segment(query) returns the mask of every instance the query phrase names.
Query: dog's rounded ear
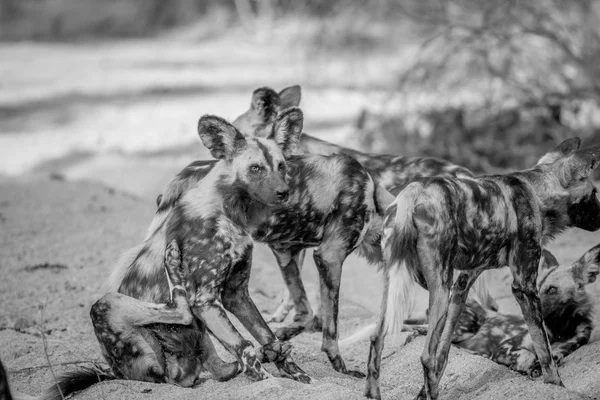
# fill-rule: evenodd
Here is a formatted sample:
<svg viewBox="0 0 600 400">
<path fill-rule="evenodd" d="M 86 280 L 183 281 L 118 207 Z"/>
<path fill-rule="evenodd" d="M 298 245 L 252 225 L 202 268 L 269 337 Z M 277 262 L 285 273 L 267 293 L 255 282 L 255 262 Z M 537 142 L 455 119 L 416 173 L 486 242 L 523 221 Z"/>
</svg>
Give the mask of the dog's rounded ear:
<svg viewBox="0 0 600 400">
<path fill-rule="evenodd" d="M 243 135 L 231 124 L 220 117 L 209 115 L 202 116 L 198 123 L 198 133 L 204 145 L 215 159 L 219 159 L 230 160 L 238 150 L 242 149 L 246 145 L 246 141 Z"/>
<path fill-rule="evenodd" d="M 575 279 L 583 282 L 584 284 L 593 283 L 600 272 L 600 244 L 599 244 L 586 252 L 580 259 L 573 264 L 572 268 Z"/>
<path fill-rule="evenodd" d="M 559 265 L 559 263 L 555 256 L 547 250 L 546 249 L 542 249 L 542 255 L 540 261 L 540 268 L 544 269 L 549 268 L 551 268 Z"/>
<path fill-rule="evenodd" d="M 579 137 L 575 137 L 566 140 L 562 142 L 556 147 L 545 154 L 538 162 L 538 164 L 544 164 L 553 163 L 564 157 L 568 156 L 579 150 L 581 144 L 581 140 Z"/>
<path fill-rule="evenodd" d="M 581 150 L 575 152 L 565 159 L 560 161 L 557 166 L 557 171 L 559 179 L 563 187 L 567 187 L 570 183 L 587 178 L 592 172 L 596 168 L 600 165 L 600 146 L 597 147 Z"/>
<path fill-rule="evenodd" d="M 262 87 L 254 91 L 252 95 L 251 108 L 259 119 L 257 122 L 263 123 L 273 121 L 280 109 L 281 102 L 279 94 L 269 87 Z"/>
<path fill-rule="evenodd" d="M 273 125 L 271 134 L 268 139 L 275 141 L 278 146 L 281 150 L 285 158 L 288 158 L 295 153 L 298 148 L 300 136 L 301 136 L 303 127 L 303 113 L 299 108 L 293 107 L 288 109 L 281 113 Z"/>
<path fill-rule="evenodd" d="M 301 88 L 299 85 L 295 85 L 283 89 L 279 93 L 281 109 L 286 109 L 292 107 L 298 107 L 300 103 L 301 99 Z"/>
</svg>

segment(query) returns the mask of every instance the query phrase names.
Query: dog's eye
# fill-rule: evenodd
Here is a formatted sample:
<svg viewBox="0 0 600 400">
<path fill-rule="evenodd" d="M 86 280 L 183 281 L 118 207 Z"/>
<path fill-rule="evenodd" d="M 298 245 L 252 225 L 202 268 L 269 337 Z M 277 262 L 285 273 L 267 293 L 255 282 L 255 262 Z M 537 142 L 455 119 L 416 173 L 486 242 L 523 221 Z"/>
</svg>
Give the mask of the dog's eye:
<svg viewBox="0 0 600 400">
<path fill-rule="evenodd" d="M 556 294 L 558 290 L 557 289 L 556 287 L 552 286 L 550 286 L 546 291 L 547 294 L 552 295 Z"/>
<path fill-rule="evenodd" d="M 249 167 L 250 172 L 255 173 L 257 173 L 261 171 L 263 167 L 257 164 L 254 164 Z"/>
<path fill-rule="evenodd" d="M 585 285 L 583 284 L 585 283 L 579 282 L 577 284 L 577 289 L 579 290 L 583 290 Z"/>
<path fill-rule="evenodd" d="M 285 171 L 286 167 L 284 163 L 279 163 L 278 168 L 279 171 L 281 172 Z"/>
</svg>

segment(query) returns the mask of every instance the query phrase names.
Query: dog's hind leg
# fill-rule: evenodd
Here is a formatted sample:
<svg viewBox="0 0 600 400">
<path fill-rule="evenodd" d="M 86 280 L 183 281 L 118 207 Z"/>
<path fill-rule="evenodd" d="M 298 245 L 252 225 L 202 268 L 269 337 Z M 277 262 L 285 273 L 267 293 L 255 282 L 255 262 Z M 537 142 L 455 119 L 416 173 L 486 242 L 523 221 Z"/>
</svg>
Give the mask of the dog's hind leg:
<svg viewBox="0 0 600 400">
<path fill-rule="evenodd" d="M 289 264 L 284 265 L 285 261 L 287 261 L 289 254 L 282 254 L 276 250 L 272 249 L 282 273 L 286 284 L 285 288 L 283 290 L 283 297 L 281 302 L 275 312 L 268 318 L 268 322 L 283 322 L 289 313 L 295 306 L 295 299 L 288 288 L 287 278 L 286 277 L 290 272 L 288 268 Z M 303 265 L 306 253 L 306 249 L 304 249 L 293 255 L 290 263 L 294 262 L 298 271 L 298 275 L 300 275 Z M 308 314 L 312 316 L 312 311 L 310 308 L 310 304 L 308 304 Z M 296 316 L 300 313 L 296 310 Z"/>
<path fill-rule="evenodd" d="M 300 274 L 300 266 L 299 262 L 303 260 L 304 250 L 276 250 L 272 249 L 277 261 L 288 290 L 291 295 L 296 311 L 293 322 L 289 325 L 276 331 L 276 336 L 282 340 L 287 340 L 312 327 L 313 319 L 313 312 L 308 299 Z"/>
<path fill-rule="evenodd" d="M 472 271 L 461 271 L 457 279 L 453 284 L 450 298 L 450 302 L 444 328 L 440 337 L 440 344 L 436 356 L 436 372 L 438 383 L 441 379 L 448 361 L 448 356 L 455 328 L 462 312 L 463 312 L 469 291 L 473 283 L 481 273 L 481 270 L 476 270 Z"/>
<path fill-rule="evenodd" d="M 320 277 L 321 306 L 323 322 L 323 336 L 322 349 L 327 355 L 334 369 L 339 372 L 359 378 L 364 378 L 365 376 L 362 372 L 354 370 L 347 369 L 339 351 L 338 338 L 338 324 L 339 294 L 343 262 L 349 253 L 340 249 L 339 243 L 325 242 L 314 252 L 314 258 Z"/>
<path fill-rule="evenodd" d="M 422 252 L 422 270 L 426 278 L 429 295 L 429 326 L 421 359 L 424 373 L 424 385 L 416 399 L 437 399 L 439 390 L 438 384 L 439 384 L 437 373 L 438 369 L 437 362 L 437 356 L 442 334 L 445 327 L 449 309 L 449 299 L 450 289 L 452 285 L 452 270 L 449 266 L 441 264 L 439 255 L 434 255 Z"/>
<path fill-rule="evenodd" d="M 370 347 L 367 364 L 367 379 L 364 396 L 373 399 L 381 399 L 379 380 L 381 365 L 381 361 L 386 333 L 386 315 L 388 307 L 392 307 L 395 305 L 388 305 L 389 275 L 388 271 L 384 271 L 383 275 L 384 279 L 381 308 L 379 315 L 379 319 L 370 340 Z"/>
<path fill-rule="evenodd" d="M 510 267 L 513 277 L 512 292 L 519 304 L 533 341 L 534 348 L 539 360 L 544 377 L 544 382 L 563 386 L 556 364 L 553 359 L 549 339 L 544 325 L 541 305 L 536 284 L 539 262 L 541 254 L 541 246 L 538 244 L 528 246 L 520 241 L 515 249 Z"/>
<path fill-rule="evenodd" d="M 280 342 L 265 321 L 249 295 L 248 287 L 250 275 L 251 257 L 236 264 L 231 275 L 222 292 L 223 306 L 229 311 L 234 314 L 249 332 L 255 337 L 262 347 L 257 353 L 259 360 L 275 362 L 282 375 L 306 383 L 310 383 L 311 379 L 305 372 L 296 365 L 291 356 L 291 344 L 284 342 Z"/>
</svg>

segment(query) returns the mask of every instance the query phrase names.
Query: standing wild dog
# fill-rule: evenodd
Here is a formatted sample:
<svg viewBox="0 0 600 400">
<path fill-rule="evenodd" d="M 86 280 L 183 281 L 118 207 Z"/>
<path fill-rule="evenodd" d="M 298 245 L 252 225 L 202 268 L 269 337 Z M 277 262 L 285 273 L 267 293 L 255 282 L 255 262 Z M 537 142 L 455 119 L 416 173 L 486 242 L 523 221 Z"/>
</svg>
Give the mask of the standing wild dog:
<svg viewBox="0 0 600 400">
<path fill-rule="evenodd" d="M 194 162 L 177 175 L 159 198 L 158 213 L 163 213 L 179 204 L 193 193 L 195 199 L 216 192 L 227 216 L 246 236 L 248 258 L 251 250 L 251 239 L 269 245 L 284 273 L 284 278 L 296 301 L 297 313 L 294 323 L 276 332 L 280 338 L 290 337 L 312 326 L 312 314 L 298 267 L 303 250 L 315 247 L 314 258 L 320 277 L 321 304 L 323 323 L 323 339 L 322 348 L 337 371 L 359 377 L 365 377 L 363 373 L 347 369 L 339 351 L 338 342 L 338 304 L 342 265 L 347 256 L 358 248 L 371 263 L 381 263 L 380 237 L 382 224 L 380 198 L 385 195 L 391 197 L 383 188 L 377 187 L 366 170 L 353 158 L 343 155 L 310 155 L 302 156 L 294 155 L 302 127 L 302 115 L 299 109 L 291 108 L 282 112 L 272 125 L 269 137 L 285 145 L 284 154 L 287 162 L 271 154 L 265 146 L 265 139 L 257 137 L 245 138 L 232 125 L 222 126 L 221 132 L 236 132 L 235 137 L 227 139 L 226 145 L 236 150 L 245 141 L 259 143 L 264 160 L 242 159 L 244 163 L 224 184 L 223 172 L 215 173 L 216 164 L 211 161 Z M 263 182 L 270 170 L 277 171 L 286 182 L 279 194 L 283 202 L 256 200 L 256 188 L 244 181 Z M 139 275 L 147 273 L 141 268 L 129 268 L 121 287 L 133 287 L 129 291 L 139 290 Z M 298 134 L 284 141 L 281 131 L 291 129 Z M 211 149 L 211 143 L 204 142 Z M 217 333 L 209 326 L 212 333 Z"/>
<path fill-rule="evenodd" d="M 427 157 L 407 157 L 365 153 L 333 144 L 313 137 L 303 133 L 300 139 L 300 148 L 304 154 L 318 154 L 322 155 L 343 154 L 354 158 L 364 166 L 376 182 L 395 195 L 409 183 L 419 178 L 434 176 L 459 177 L 473 177 L 472 173 L 467 169 L 437 158 Z M 287 108 L 298 106 L 301 99 L 301 88 L 296 85 L 284 89 L 278 93 L 267 87 L 259 88 L 253 92 L 250 107 L 247 111 L 234 120 L 233 124 L 244 134 L 262 137 L 268 136 L 272 124 L 278 112 Z M 292 299 L 290 294 L 295 289 L 285 290 L 284 299 L 269 320 L 275 322 L 282 322 L 294 306 L 296 306 L 296 319 L 308 320 L 312 318 L 312 308 L 304 306 L 298 307 L 302 299 Z M 498 309 L 494 299 L 490 296 L 484 280 L 480 278 L 476 283 L 475 289 L 482 303 L 492 309 Z M 289 339 L 291 335 L 300 333 L 301 329 L 281 329 L 275 333 L 282 339 Z M 313 329 L 321 329 L 322 323 L 320 315 L 316 315 L 314 321 Z M 299 254 L 297 266 L 301 270 L 305 254 L 305 250 Z M 289 271 L 280 264 L 281 271 L 284 275 Z M 291 281 L 284 276 L 284 282 Z"/>
<path fill-rule="evenodd" d="M 573 138 L 565 141 L 544 156 L 534 168 L 509 174 L 474 178 L 430 178 L 409 184 L 388 208 L 385 217 L 382 244 L 384 255 L 384 291 L 378 325 L 371 339 L 365 396 L 380 399 L 378 379 L 384 338 L 387 332 L 398 332 L 403 324 L 416 281 L 429 290 L 429 326 L 422 358 L 425 382 L 417 398 L 437 399 L 438 384 L 445 368 L 455 326 L 464 306 L 471 284 L 483 270 L 509 265 L 513 276 L 512 291 L 521 308 L 546 382 L 562 385 L 556 366 L 552 358 L 536 284 L 542 247 L 552 237 L 573 226 L 592 231 L 600 229 L 600 207 L 595 188 L 588 177 L 600 160 L 600 147 L 580 151 L 580 138 Z M 453 273 L 456 268 L 461 272 L 454 282 Z"/>
</svg>

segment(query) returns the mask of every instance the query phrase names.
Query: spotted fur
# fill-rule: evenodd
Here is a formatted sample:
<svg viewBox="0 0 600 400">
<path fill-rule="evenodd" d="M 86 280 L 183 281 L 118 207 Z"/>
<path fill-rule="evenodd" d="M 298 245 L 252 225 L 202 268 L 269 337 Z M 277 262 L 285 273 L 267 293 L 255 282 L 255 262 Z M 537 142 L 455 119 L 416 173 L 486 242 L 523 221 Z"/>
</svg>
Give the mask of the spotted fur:
<svg viewBox="0 0 600 400">
<path fill-rule="evenodd" d="M 180 173 L 159 199 L 158 211 L 170 209 L 183 201 L 186 191 L 196 191 L 194 182 L 202 182 L 202 193 L 208 192 L 208 187 L 214 187 L 221 196 L 223 209 L 232 223 L 255 241 L 268 244 L 273 251 L 296 302 L 296 318 L 292 324 L 278 330 L 276 334 L 281 340 L 286 340 L 313 326 L 313 315 L 299 274 L 300 258 L 306 248 L 316 247 L 315 260 L 320 270 L 322 291 L 331 293 L 323 302 L 325 325 L 323 347 L 336 370 L 358 376 L 364 376 L 357 371 L 348 370 L 340 355 L 337 344 L 337 314 L 342 263 L 349 253 L 358 248 L 371 261 L 377 264 L 381 259 L 379 247 L 380 235 L 377 210 L 383 211 L 384 197 L 389 194 L 379 187 L 376 192 L 374 183 L 367 171 L 353 158 L 342 155 L 295 155 L 298 142 L 297 138 L 282 136 L 281 132 L 290 124 L 294 124 L 294 119 L 290 118 L 283 124 L 274 124 L 267 141 L 273 141 L 280 147 L 286 159 L 286 181 L 289 186 L 289 199 L 282 205 L 271 205 L 267 208 L 263 202 L 254 201 L 243 180 L 209 182 L 212 171 L 210 166 L 193 164 Z M 205 236 L 203 232 L 198 233 L 198 223 L 187 221 L 191 236 Z M 266 143 L 264 138 L 251 137 L 259 143 Z M 272 166 L 279 167 L 275 161 Z"/>
<path fill-rule="evenodd" d="M 467 169 L 437 158 L 427 157 L 408 157 L 366 153 L 333 144 L 316 138 L 304 133 L 300 138 L 300 144 L 299 149 L 302 154 L 317 154 L 324 155 L 343 154 L 351 157 L 360 162 L 378 184 L 396 196 L 408 183 L 420 178 L 434 176 L 461 177 L 473 177 L 472 173 Z M 278 93 L 269 88 L 258 89 L 253 93 L 250 108 L 234 121 L 234 125 L 243 133 L 248 135 L 263 137 L 268 135 L 270 126 L 277 112 L 291 106 L 298 106 L 301 99 L 301 86 L 293 86 L 284 89 Z M 313 314 L 310 305 L 303 305 L 286 290 L 283 301 L 271 317 L 269 321 L 282 322 L 291 310 L 296 306 L 296 314 L 304 314 L 308 306 L 308 313 Z M 487 289 L 484 279 L 478 279 L 475 290 L 485 305 L 493 309 L 497 309 L 497 305 Z M 301 251 L 294 262 L 300 270 L 305 253 Z M 319 329 L 322 325 L 321 317 L 316 315 L 313 328 Z M 281 271 L 285 274 L 292 270 L 280 264 Z M 280 104 L 280 107 L 270 107 L 271 104 Z M 276 255 L 277 261 L 282 260 Z M 262 109 L 259 104 L 265 105 Z M 274 100 L 279 97 L 280 101 Z"/>
<path fill-rule="evenodd" d="M 600 244 L 584 254 L 580 259 L 568 266 L 560 266 L 556 259 L 547 251 L 540 265 L 537 282 L 543 318 L 552 348 L 552 356 L 559 365 L 564 358 L 580 347 L 588 343 L 592 331 L 594 327 L 592 317 L 594 302 L 586 291 L 586 285 L 593 283 L 600 272 Z M 477 301 L 470 299 L 459 320 L 452 339 L 455 345 L 491 359 L 516 371 L 533 376 L 541 376 L 541 370 L 525 320 L 519 316 L 501 314 L 484 308 Z"/>
<path fill-rule="evenodd" d="M 282 206 L 289 196 L 284 153 L 297 141 L 287 137 L 302 134 L 302 112 L 298 109 L 290 109 L 280 115 L 273 125 L 273 135 L 282 140 L 261 139 L 246 139 L 229 123 L 218 117 L 203 116 L 198 123 L 199 137 L 217 160 L 193 163 L 176 176 L 158 200 L 158 209 L 143 243 L 126 253 L 117 266 L 112 278 L 114 292 L 109 293 L 93 305 L 91 312 L 92 322 L 103 353 L 111 368 L 112 377 L 191 386 L 197 382 L 199 371 L 208 370 L 215 379 L 224 380 L 243 372 L 252 379 L 264 379 L 271 375 L 264 370 L 251 342 L 244 339 L 229 321 L 226 310 L 232 312 L 261 344 L 270 350 L 279 349 L 286 352 L 285 357 L 277 357 L 275 362 L 282 375 L 307 383 L 311 380 L 294 362 L 287 347 L 277 345 L 277 338 L 265 323 L 248 294 L 252 248 L 251 228 L 268 216 L 267 208 Z M 238 360 L 227 364 L 219 358 L 207 330 L 221 342 Z M 72 380 L 89 383 L 89 374 L 82 370 Z"/>
<path fill-rule="evenodd" d="M 428 178 L 409 184 L 397 197 L 386 213 L 382 243 L 385 257 L 384 279 L 385 287 L 378 328 L 372 337 L 365 396 L 380 398 L 378 378 L 384 336 L 406 319 L 408 303 L 396 303 L 397 292 L 405 293 L 415 280 L 429 289 L 429 328 L 421 360 L 424 368 L 425 384 L 417 398 L 434 399 L 438 397 L 438 384 L 445 368 L 455 326 L 464 306 L 470 286 L 483 270 L 509 265 L 513 276 L 512 292 L 520 305 L 546 382 L 562 384 L 551 355 L 536 285 L 538 266 L 543 246 L 556 235 L 572 226 L 592 231 L 600 228 L 600 204 L 589 174 L 600 162 L 600 147 L 580 151 L 580 139 L 574 138 L 566 141 L 550 152 L 532 169 L 508 174 L 473 178 Z M 454 270 L 460 271 L 454 278 Z"/>
</svg>

